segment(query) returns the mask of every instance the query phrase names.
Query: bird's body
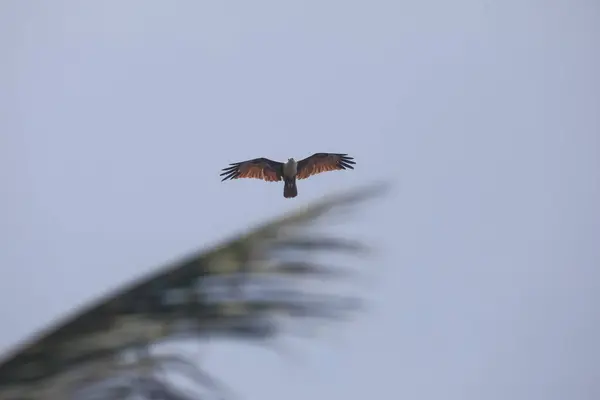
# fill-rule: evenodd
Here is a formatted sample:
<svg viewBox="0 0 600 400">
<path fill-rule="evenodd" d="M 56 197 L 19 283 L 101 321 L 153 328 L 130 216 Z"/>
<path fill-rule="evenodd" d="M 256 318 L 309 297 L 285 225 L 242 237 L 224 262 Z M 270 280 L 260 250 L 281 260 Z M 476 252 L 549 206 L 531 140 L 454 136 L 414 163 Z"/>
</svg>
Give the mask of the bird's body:
<svg viewBox="0 0 600 400">
<path fill-rule="evenodd" d="M 297 174 L 297 162 L 292 158 L 290 158 L 283 166 L 283 173 L 285 177 L 287 177 L 291 178 L 296 176 Z"/>
<path fill-rule="evenodd" d="M 296 183 L 297 169 L 297 162 L 291 157 L 283 166 L 284 192 L 284 198 L 292 198 L 297 196 L 297 187 Z"/>
<path fill-rule="evenodd" d="M 311 156 L 299 161 L 289 158 L 287 162 L 283 163 L 264 158 L 259 158 L 231 164 L 229 167 L 223 169 L 221 176 L 224 176 L 223 181 L 229 179 L 250 178 L 261 179 L 269 182 L 284 181 L 284 198 L 293 198 L 297 196 L 297 192 L 296 179 L 305 179 L 313 175 L 328 171 L 354 169 L 353 165 L 355 164 L 352 157 L 348 157 L 347 154 L 333 153 L 316 153 Z"/>
</svg>

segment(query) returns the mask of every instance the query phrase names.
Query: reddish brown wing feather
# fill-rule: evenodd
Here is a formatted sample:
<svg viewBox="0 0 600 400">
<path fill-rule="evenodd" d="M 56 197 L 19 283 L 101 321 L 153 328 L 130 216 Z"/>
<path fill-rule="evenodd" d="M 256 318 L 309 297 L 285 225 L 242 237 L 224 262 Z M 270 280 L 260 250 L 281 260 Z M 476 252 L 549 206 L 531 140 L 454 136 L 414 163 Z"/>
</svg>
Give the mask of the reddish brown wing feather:
<svg viewBox="0 0 600 400">
<path fill-rule="evenodd" d="M 266 158 L 259 158 L 236 163 L 232 163 L 229 167 L 223 169 L 220 176 L 223 176 L 222 182 L 228 179 L 250 178 L 259 179 L 270 182 L 280 181 L 282 178 L 283 168 L 283 164 Z"/>
<path fill-rule="evenodd" d="M 299 161 L 297 165 L 297 179 L 305 179 L 313 175 L 329 171 L 350 169 L 354 169 L 353 165 L 355 164 L 352 157 L 347 156 L 347 154 L 329 153 L 318 153 Z"/>
</svg>

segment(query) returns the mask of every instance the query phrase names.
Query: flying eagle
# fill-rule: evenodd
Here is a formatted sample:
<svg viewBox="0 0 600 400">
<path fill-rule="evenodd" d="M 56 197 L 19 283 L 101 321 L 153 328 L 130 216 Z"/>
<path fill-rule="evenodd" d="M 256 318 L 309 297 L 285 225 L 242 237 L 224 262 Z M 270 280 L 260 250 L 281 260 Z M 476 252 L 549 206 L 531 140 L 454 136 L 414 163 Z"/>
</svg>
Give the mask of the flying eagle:
<svg viewBox="0 0 600 400">
<path fill-rule="evenodd" d="M 286 198 L 293 198 L 297 196 L 297 192 L 296 179 L 305 179 L 313 175 L 329 171 L 350 169 L 354 169 L 354 159 L 346 154 L 332 153 L 315 153 L 315 154 L 297 162 L 293 158 L 289 158 L 287 162 L 283 163 L 264 158 L 258 158 L 241 162 L 233 163 L 228 167 L 224 168 L 219 176 L 224 176 L 223 181 L 230 179 L 249 178 L 260 179 L 270 182 L 275 182 L 284 180 L 284 189 L 283 196 Z"/>
</svg>

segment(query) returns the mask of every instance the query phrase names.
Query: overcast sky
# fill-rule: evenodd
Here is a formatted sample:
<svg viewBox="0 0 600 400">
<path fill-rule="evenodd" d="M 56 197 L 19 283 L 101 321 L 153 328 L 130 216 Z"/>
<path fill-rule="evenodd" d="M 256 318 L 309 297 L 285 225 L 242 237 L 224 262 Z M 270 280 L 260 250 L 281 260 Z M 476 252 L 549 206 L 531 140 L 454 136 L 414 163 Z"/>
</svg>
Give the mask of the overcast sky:
<svg viewBox="0 0 600 400">
<path fill-rule="evenodd" d="M 464 0 L 174 1 L 143 0 L 65 1 L 3 0 L 0 6 L 0 159 L 1 195 L 0 352 L 57 317 L 121 283 L 191 250 L 214 243 L 249 225 L 305 204 L 329 192 L 380 179 L 391 179 L 396 187 L 390 197 L 340 233 L 363 234 L 381 248 L 379 256 L 363 265 L 374 277 L 369 294 L 373 311 L 348 327 L 310 345 L 290 346 L 302 350 L 295 361 L 258 349 L 230 345 L 211 348 L 204 362 L 248 400 L 362 399 L 375 396 L 402 399 L 600 399 L 600 208 L 600 4 L 595 0 Z M 326 151 L 348 153 L 357 159 L 356 171 L 327 173 L 298 183 L 299 196 L 292 201 L 282 198 L 282 185 L 251 180 L 220 183 L 219 169 L 231 162 L 262 156 L 281 161 Z"/>
</svg>

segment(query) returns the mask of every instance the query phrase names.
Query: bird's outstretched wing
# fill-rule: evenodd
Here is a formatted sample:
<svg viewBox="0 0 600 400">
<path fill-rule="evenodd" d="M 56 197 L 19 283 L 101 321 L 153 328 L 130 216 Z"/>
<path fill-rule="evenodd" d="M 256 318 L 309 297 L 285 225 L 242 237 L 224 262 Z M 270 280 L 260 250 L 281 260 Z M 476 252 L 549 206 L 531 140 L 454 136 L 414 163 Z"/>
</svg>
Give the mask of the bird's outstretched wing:
<svg viewBox="0 0 600 400">
<path fill-rule="evenodd" d="M 297 179 L 305 179 L 313 175 L 329 171 L 350 169 L 354 169 L 353 165 L 355 164 L 352 157 L 350 157 L 346 154 L 330 153 L 316 153 L 311 156 L 299 161 L 297 165 Z"/>
<path fill-rule="evenodd" d="M 220 176 L 223 176 L 222 182 L 228 179 L 250 178 L 261 179 L 270 182 L 280 181 L 282 179 L 283 169 L 283 163 L 278 162 L 265 158 L 257 158 L 250 160 L 230 164 L 230 166 L 223 169 Z"/>
<path fill-rule="evenodd" d="M 339 253 L 364 249 L 359 243 L 320 234 L 315 230 L 317 220 L 346 205 L 352 205 L 381 191 L 385 187 L 376 186 L 332 197 L 253 229 L 214 248 L 200 251 L 125 286 L 48 328 L 0 359 L 0 400 L 108 399 L 129 398 L 177 400 L 198 398 L 198 395 L 183 394 L 172 382 L 173 374 L 183 374 L 197 383 L 196 388 L 222 393 L 224 388 L 199 368 L 197 356 L 192 363 L 178 355 L 159 353 L 153 345 L 178 338 L 199 339 L 215 336 L 266 342 L 281 336 L 284 328 L 290 327 L 289 322 L 295 321 L 294 328 L 310 329 L 316 321 L 319 327 L 326 321 L 354 314 L 360 304 L 361 297 L 343 295 L 328 284 L 314 287 L 301 279 L 316 278 L 321 282 L 344 273 L 343 269 L 329 267 L 308 259 L 321 251 Z"/>
</svg>

